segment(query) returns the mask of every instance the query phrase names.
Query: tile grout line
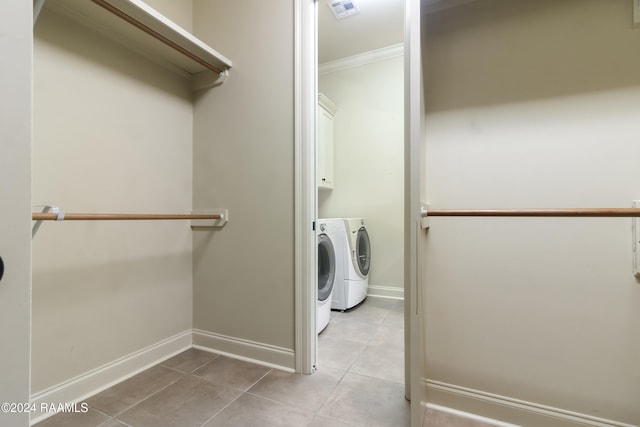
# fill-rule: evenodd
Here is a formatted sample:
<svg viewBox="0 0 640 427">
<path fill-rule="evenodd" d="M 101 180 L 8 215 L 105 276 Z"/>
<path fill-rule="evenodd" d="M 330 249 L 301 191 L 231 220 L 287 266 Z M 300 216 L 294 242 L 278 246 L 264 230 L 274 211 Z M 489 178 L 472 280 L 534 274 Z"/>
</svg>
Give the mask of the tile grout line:
<svg viewBox="0 0 640 427">
<path fill-rule="evenodd" d="M 258 379 L 258 380 L 251 384 L 245 389 L 219 381 L 220 380 L 214 380 L 206 378 L 194 373 L 188 374 L 187 375 L 192 377 L 198 380 L 203 381 L 209 384 L 226 387 L 244 393 L 262 379 L 269 373 L 273 370 L 272 368 Z"/>
<path fill-rule="evenodd" d="M 227 404 L 225 405 L 218 411 L 203 423 L 199 427 L 203 427 L 210 422 L 217 416 L 221 413 L 228 407 L 242 396 L 244 395 L 244 392 L 240 392 L 238 395 Z"/>
<path fill-rule="evenodd" d="M 313 419 L 312 417 L 311 423 L 319 414 L 319 409 L 316 411 L 311 411 L 305 408 L 297 406 L 268 397 L 264 396 L 249 391 L 242 393 L 255 398 L 267 401 L 298 411 L 309 412 L 313 414 Z"/>
<path fill-rule="evenodd" d="M 336 393 L 336 391 L 344 379 L 347 374 L 352 373 L 351 370 L 354 365 L 362 355 L 369 345 L 369 342 L 372 340 L 370 335 L 364 344 L 364 345 L 357 353 L 352 362 L 349 364 L 344 372 L 343 371 L 339 380 L 328 395 L 324 402 L 320 406 L 316 412 L 316 416 L 321 414 L 321 412 L 327 405 L 331 400 L 331 399 Z M 365 321 L 361 323 L 366 323 Z M 350 342 L 355 342 L 354 340 Z M 377 331 L 377 325 L 376 328 Z"/>
<path fill-rule="evenodd" d="M 389 307 L 377 307 L 384 311 L 383 321 L 378 322 L 374 322 L 375 328 L 368 337 L 365 344 L 363 349 L 359 353 L 355 359 L 349 366 L 347 370 L 348 373 L 359 375 L 384 381 L 388 381 L 392 383 L 399 384 L 397 383 L 404 384 L 404 382 L 399 382 L 367 374 L 359 373 L 352 370 L 355 365 L 366 350 L 375 346 L 371 344 L 377 332 L 382 328 L 395 329 L 389 326 L 384 326 L 384 320 L 386 320 L 393 309 L 390 305 Z M 400 332 L 404 333 L 404 327 Z M 362 323 L 368 323 L 364 322 L 360 321 Z"/>
<path fill-rule="evenodd" d="M 338 370 L 346 372 L 349 372 L 354 363 L 355 363 L 362 353 L 366 348 L 368 344 L 366 343 L 351 340 L 343 338 L 332 337 L 332 339 L 343 341 L 345 341 L 351 344 L 362 345 L 362 348 L 354 352 L 355 356 L 352 362 L 350 362 L 347 366 L 343 368 L 343 367 L 339 368 L 330 366 L 325 366 L 325 368 L 329 368 L 331 369 Z"/>
<path fill-rule="evenodd" d="M 133 427 L 128 424 L 118 419 L 115 416 L 111 416 L 105 413 L 104 412 L 92 407 L 89 407 L 93 410 L 108 417 L 108 419 L 102 422 L 95 427 L 100 427 L 106 424 L 107 422 L 115 420 L 116 421 L 127 427 Z"/>
<path fill-rule="evenodd" d="M 218 354 L 210 353 L 215 355 L 210 359 L 188 372 L 169 366 L 162 364 L 165 362 L 161 362 L 160 365 L 174 371 L 191 375 L 192 374 L 196 371 L 220 357 L 220 355 Z"/>
<path fill-rule="evenodd" d="M 321 415 L 321 411 L 325 408 L 335 394 L 337 389 L 343 381 L 346 375 L 351 373 L 352 374 L 351 370 L 355 364 L 366 350 L 373 337 L 378 329 L 379 325 L 380 324 L 376 324 L 375 329 L 367 338 L 362 348 L 358 351 L 356 355 L 341 375 L 340 379 L 333 388 L 325 400 L 316 412 L 316 416 Z M 385 308 L 385 318 L 388 312 Z M 354 320 L 363 323 L 368 323 L 358 320 Z M 347 341 L 356 342 L 346 339 L 344 340 Z M 347 320 L 348 319 L 344 319 L 343 321 Z"/>
<path fill-rule="evenodd" d="M 243 393 L 245 393 L 247 392 L 259 382 L 266 377 L 269 373 L 273 372 L 273 368 L 271 369 L 270 369 L 263 375 L 257 380 L 244 390 Z"/>
<path fill-rule="evenodd" d="M 374 323 L 375 327 L 372 332 L 368 335 L 363 347 L 357 353 L 352 362 L 348 365 L 347 369 L 343 372 L 341 377 L 331 392 L 316 412 L 316 416 L 321 415 L 321 411 L 326 407 L 328 403 L 334 395 L 347 374 L 357 375 L 393 384 L 398 384 L 403 385 L 403 383 L 399 383 L 394 381 L 380 378 L 373 376 L 358 373 L 352 371 L 354 366 L 367 349 L 371 347 L 371 343 L 377 332 L 379 331 L 380 327 L 387 327 L 383 325 L 384 321 L 389 315 L 392 309 L 388 307 L 383 308 L 379 308 L 384 311 L 384 315 L 381 321 Z M 364 323 L 370 323 L 357 319 L 353 319 L 353 321 Z M 343 321 L 348 321 L 347 318 L 340 320 Z M 350 340 L 344 339 L 347 341 L 356 342 Z"/>
<path fill-rule="evenodd" d="M 181 380 L 185 378 L 189 374 L 184 374 L 183 372 L 177 371 L 183 375 L 179 378 L 162 387 L 144 398 L 137 402 L 129 406 L 125 409 L 112 416 L 112 417 L 117 419 L 118 421 L 122 422 L 118 417 L 136 406 L 149 399 L 167 388 Z M 97 408 L 92 408 L 95 409 Z"/>
<path fill-rule="evenodd" d="M 105 421 L 105 424 L 107 421 L 114 420 L 126 427 L 133 427 L 132 425 L 125 422 L 115 417 L 113 417 L 109 420 Z M 96 427 L 99 427 L 103 424 L 100 425 Z"/>
<path fill-rule="evenodd" d="M 333 387 L 331 391 L 319 407 L 315 412 L 315 416 L 322 415 L 321 412 L 323 410 L 334 395 L 342 382 L 349 371 L 347 370 L 343 372 L 342 371 L 340 378 L 337 382 Z"/>
<path fill-rule="evenodd" d="M 350 374 L 359 376 L 372 379 L 383 382 L 398 385 L 404 386 L 404 383 L 402 382 L 395 381 L 378 377 L 371 375 L 363 373 L 353 372 L 349 372 Z"/>
<path fill-rule="evenodd" d="M 229 385 L 211 381 L 207 379 L 198 376 L 193 373 L 194 372 L 200 368 L 194 370 L 190 375 L 212 384 L 221 385 L 240 391 L 240 394 L 223 407 L 203 423 L 201 427 L 205 426 L 206 424 L 210 422 L 218 415 L 234 402 L 245 394 L 251 394 L 247 391 L 270 373 L 274 369 L 270 369 L 263 375 L 257 380 L 246 388 L 246 390 L 241 390 L 237 388 L 233 387 Z M 212 360 L 202 365 L 203 366 L 215 359 Z"/>
</svg>

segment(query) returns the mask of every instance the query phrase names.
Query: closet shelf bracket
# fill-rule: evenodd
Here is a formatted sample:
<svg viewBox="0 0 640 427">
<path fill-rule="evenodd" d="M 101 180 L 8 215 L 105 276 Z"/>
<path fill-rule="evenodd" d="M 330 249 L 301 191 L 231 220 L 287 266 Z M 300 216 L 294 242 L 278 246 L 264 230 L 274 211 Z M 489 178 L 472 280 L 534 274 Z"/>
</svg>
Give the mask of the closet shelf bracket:
<svg viewBox="0 0 640 427">
<path fill-rule="evenodd" d="M 46 0 L 33 0 L 33 26 L 35 27 L 37 20 Z"/>
<path fill-rule="evenodd" d="M 192 84 L 192 89 L 197 90 L 211 88 L 221 86 L 225 82 L 229 75 L 229 70 L 225 70 L 217 74 L 209 72 L 200 72 L 193 75 Z"/>
<path fill-rule="evenodd" d="M 191 225 L 192 229 L 216 227 L 220 228 L 227 224 L 229 218 L 227 209 L 214 209 L 210 210 L 200 210 L 192 212 L 192 214 L 197 215 L 217 214 L 220 217 L 217 219 L 191 219 Z"/>
<path fill-rule="evenodd" d="M 421 205 L 421 209 L 420 228 L 424 230 L 431 228 L 430 227 L 430 221 L 428 215 L 428 210 L 430 206 L 428 203 L 422 201 Z"/>
<path fill-rule="evenodd" d="M 45 214 L 47 213 L 56 214 L 55 219 L 56 221 L 60 221 L 64 220 L 65 215 L 63 211 L 62 213 L 57 205 L 37 205 L 36 207 L 42 208 L 41 213 Z M 42 219 L 36 219 L 32 227 L 32 239 L 34 238 L 43 221 Z"/>
</svg>

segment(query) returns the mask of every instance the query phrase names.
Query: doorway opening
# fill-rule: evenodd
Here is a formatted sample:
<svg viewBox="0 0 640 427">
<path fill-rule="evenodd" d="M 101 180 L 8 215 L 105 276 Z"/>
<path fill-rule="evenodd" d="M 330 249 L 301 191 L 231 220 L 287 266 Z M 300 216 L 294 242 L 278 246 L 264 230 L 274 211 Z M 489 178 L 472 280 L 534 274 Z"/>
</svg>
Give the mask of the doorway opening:
<svg viewBox="0 0 640 427">
<path fill-rule="evenodd" d="M 404 0 L 350 2 L 360 13 L 344 17 L 336 17 L 330 0 L 318 0 L 316 4 L 317 52 L 316 179 L 316 224 L 322 224 L 325 219 L 341 219 L 343 236 L 334 244 L 337 262 L 331 314 L 327 325 L 318 336 L 316 358 L 317 368 L 343 366 L 347 362 L 353 370 L 404 383 L 404 319 L 403 315 L 404 283 L 404 51 Z M 368 370 L 376 351 L 379 364 L 383 348 L 389 360 L 385 372 Z M 323 260 L 318 258 L 316 272 L 321 280 Z M 352 357 L 347 361 L 340 354 L 348 348 Z M 393 355 L 389 343 L 397 343 L 398 350 Z M 369 342 L 381 348 L 366 348 Z"/>
</svg>

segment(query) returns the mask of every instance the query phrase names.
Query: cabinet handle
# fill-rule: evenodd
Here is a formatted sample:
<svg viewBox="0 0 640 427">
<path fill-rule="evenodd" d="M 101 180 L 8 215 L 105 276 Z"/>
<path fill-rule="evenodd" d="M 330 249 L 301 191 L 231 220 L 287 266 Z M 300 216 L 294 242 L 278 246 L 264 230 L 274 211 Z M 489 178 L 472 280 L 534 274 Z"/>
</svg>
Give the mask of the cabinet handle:
<svg viewBox="0 0 640 427">
<path fill-rule="evenodd" d="M 4 273 L 4 263 L 2 258 L 0 255 L 0 279 L 1 281 Z"/>
</svg>

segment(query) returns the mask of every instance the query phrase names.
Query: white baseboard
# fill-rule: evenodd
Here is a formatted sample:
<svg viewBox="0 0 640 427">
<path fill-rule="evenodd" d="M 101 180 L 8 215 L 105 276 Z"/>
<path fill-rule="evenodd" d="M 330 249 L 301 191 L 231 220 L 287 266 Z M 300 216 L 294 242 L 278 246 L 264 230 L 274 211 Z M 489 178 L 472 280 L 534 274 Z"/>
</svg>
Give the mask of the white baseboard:
<svg viewBox="0 0 640 427">
<path fill-rule="evenodd" d="M 369 285 L 367 291 L 367 296 L 387 298 L 393 299 L 404 300 L 404 288 L 400 287 L 382 286 Z"/>
<path fill-rule="evenodd" d="M 55 414 L 48 412 L 42 413 L 38 410 L 42 404 L 75 403 L 80 403 L 85 399 L 102 391 L 142 371 L 187 349 L 192 347 L 192 330 L 188 330 L 135 352 L 52 387 L 36 393 L 31 396 L 31 401 L 37 411 L 31 414 L 31 421 L 32 425 Z"/>
<path fill-rule="evenodd" d="M 421 383 L 427 397 L 426 407 L 432 407 L 437 410 L 453 413 L 460 416 L 467 414 L 467 418 L 481 419 L 488 424 L 498 426 L 525 426 L 570 427 L 584 426 L 597 427 L 638 427 L 633 425 L 557 408 L 468 388 L 422 378 Z M 477 416 L 471 414 L 482 414 Z"/>
<path fill-rule="evenodd" d="M 200 349 L 265 366 L 289 372 L 295 372 L 295 355 L 293 350 L 257 342 L 231 337 L 202 330 L 193 329 L 193 347 Z"/>
<path fill-rule="evenodd" d="M 457 417 L 469 419 L 477 423 L 479 423 L 499 427 L 521 427 L 516 424 L 512 424 L 486 417 L 442 406 L 431 403 L 427 403 L 425 406 L 429 409 L 436 411 L 442 412 L 453 415 Z"/>
</svg>

